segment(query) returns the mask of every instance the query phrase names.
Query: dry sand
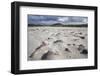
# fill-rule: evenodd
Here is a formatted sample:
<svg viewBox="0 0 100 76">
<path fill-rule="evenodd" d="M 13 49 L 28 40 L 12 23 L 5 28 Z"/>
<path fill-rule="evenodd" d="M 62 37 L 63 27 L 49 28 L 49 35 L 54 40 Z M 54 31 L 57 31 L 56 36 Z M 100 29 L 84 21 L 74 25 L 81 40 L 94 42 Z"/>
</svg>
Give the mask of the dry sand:
<svg viewBox="0 0 100 76">
<path fill-rule="evenodd" d="M 88 54 L 82 53 L 82 50 L 85 49 L 88 49 L 88 43 L 87 39 L 88 41 L 87 27 L 28 27 L 28 60 L 49 60 L 64 59 L 79 59 L 88 58 Z M 79 51 L 78 47 L 79 49 L 79 45 L 85 46 L 82 48 L 84 49 L 81 48 Z M 88 53 L 88 50 L 87 51 Z"/>
</svg>

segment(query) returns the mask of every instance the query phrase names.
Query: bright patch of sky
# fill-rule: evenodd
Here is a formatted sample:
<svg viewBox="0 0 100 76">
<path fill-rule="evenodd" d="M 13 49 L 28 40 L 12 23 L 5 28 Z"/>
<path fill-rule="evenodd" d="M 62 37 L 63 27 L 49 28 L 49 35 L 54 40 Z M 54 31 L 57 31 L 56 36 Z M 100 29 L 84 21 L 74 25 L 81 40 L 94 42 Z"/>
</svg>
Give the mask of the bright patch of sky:
<svg viewBox="0 0 100 76">
<path fill-rule="evenodd" d="M 76 16 L 58 16 L 44 15 L 28 15 L 28 24 L 38 24 L 45 25 L 43 24 L 48 25 L 50 25 L 58 23 L 63 24 L 87 24 L 88 22 L 88 17 Z"/>
</svg>

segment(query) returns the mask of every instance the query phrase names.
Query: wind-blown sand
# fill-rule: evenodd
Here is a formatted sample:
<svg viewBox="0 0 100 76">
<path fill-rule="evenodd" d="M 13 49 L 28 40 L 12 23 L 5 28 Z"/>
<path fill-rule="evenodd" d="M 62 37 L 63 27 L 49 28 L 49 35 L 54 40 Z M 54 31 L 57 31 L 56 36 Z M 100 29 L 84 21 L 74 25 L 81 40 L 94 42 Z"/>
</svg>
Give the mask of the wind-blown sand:
<svg viewBox="0 0 100 76">
<path fill-rule="evenodd" d="M 88 44 L 87 27 L 28 27 L 28 60 L 49 60 L 64 59 L 77 59 L 88 58 L 88 47 L 87 43 Z"/>
</svg>

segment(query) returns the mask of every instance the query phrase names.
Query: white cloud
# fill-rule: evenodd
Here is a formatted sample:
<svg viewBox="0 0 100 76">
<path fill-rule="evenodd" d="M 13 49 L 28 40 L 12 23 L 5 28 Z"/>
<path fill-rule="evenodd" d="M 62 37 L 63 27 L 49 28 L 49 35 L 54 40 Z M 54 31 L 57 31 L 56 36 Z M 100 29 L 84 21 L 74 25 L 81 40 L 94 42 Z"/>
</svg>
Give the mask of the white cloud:
<svg viewBox="0 0 100 76">
<path fill-rule="evenodd" d="M 82 22 L 87 23 L 88 21 L 87 17 L 86 19 L 85 17 Z"/>
<path fill-rule="evenodd" d="M 70 20 L 69 19 L 69 17 L 60 17 L 59 16 L 58 21 L 63 22 Z"/>
</svg>

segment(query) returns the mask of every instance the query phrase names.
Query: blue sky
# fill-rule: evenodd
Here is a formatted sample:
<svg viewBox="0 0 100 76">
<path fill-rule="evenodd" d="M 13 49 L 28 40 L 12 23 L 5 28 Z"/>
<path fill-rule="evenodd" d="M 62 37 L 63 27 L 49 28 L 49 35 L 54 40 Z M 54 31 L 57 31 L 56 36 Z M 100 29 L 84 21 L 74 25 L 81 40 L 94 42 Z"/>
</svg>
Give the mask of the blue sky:
<svg viewBox="0 0 100 76">
<path fill-rule="evenodd" d="M 40 24 L 51 25 L 56 23 L 67 24 L 87 24 L 88 22 L 88 17 L 74 16 L 58 16 L 44 15 L 28 15 L 28 24 Z"/>
</svg>

